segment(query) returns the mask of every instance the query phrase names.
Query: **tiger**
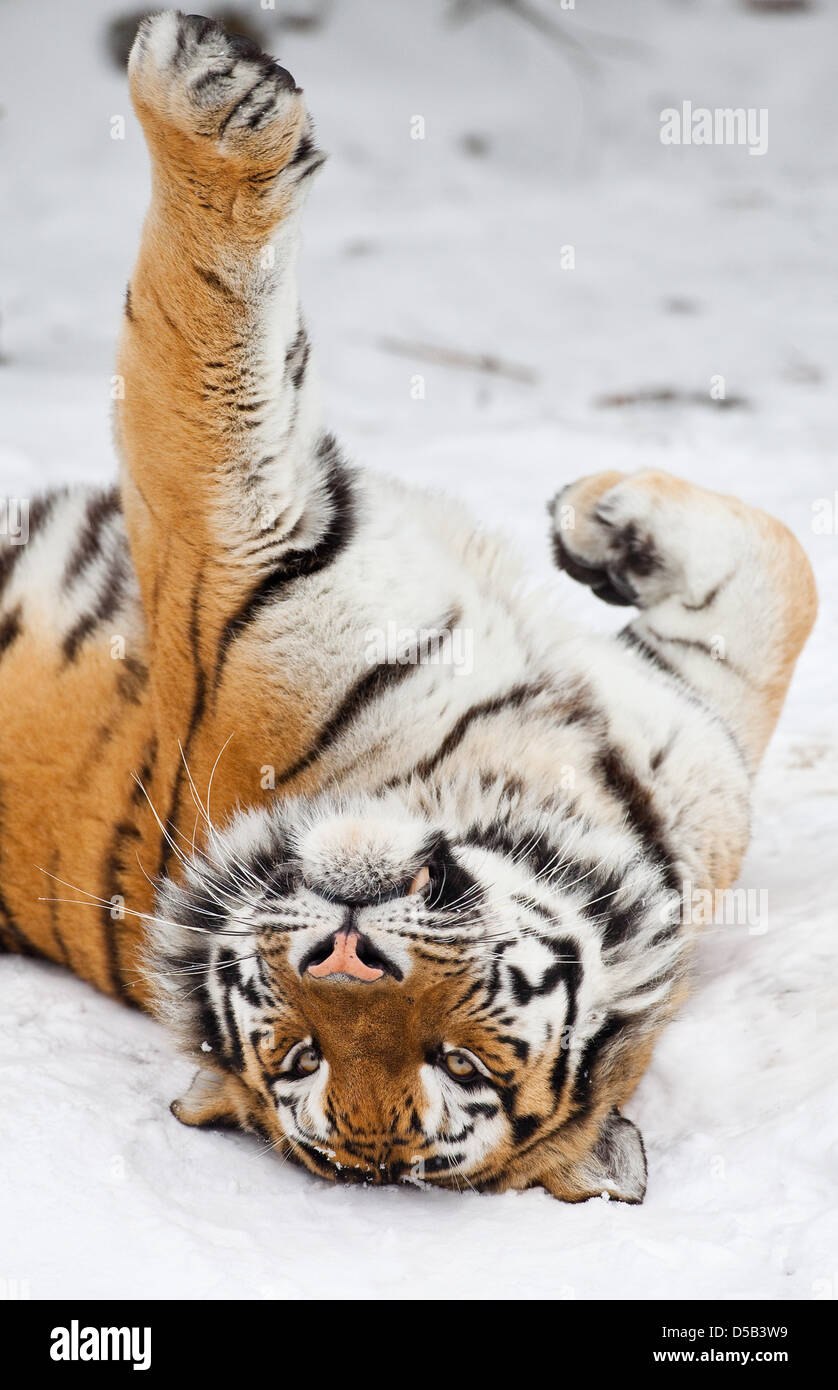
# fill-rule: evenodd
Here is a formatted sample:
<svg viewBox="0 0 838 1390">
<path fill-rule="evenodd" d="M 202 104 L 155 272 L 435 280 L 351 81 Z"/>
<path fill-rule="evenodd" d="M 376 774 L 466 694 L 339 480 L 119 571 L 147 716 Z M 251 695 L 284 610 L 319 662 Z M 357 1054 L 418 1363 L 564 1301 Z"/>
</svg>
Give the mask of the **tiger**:
<svg viewBox="0 0 838 1390">
<path fill-rule="evenodd" d="M 30 500 L 26 538 L 5 535 L 0 552 L 0 935 L 4 951 L 55 961 L 113 998 L 157 1016 L 198 1068 L 172 1113 L 185 1125 L 249 1130 L 290 1161 L 334 1182 L 426 1184 L 485 1192 L 541 1187 L 563 1201 L 644 1199 L 648 1167 L 640 1130 L 623 1112 L 649 1063 L 657 1036 L 688 994 L 695 932 L 691 895 L 732 885 L 748 842 L 753 782 L 818 607 L 810 563 L 789 529 L 759 509 L 659 471 L 603 471 L 559 486 L 547 512 L 555 569 L 635 615 L 617 634 L 587 632 L 561 614 L 561 579 L 534 584 L 518 551 L 449 498 L 352 466 L 323 422 L 317 374 L 295 282 L 302 204 L 324 157 L 295 79 L 254 44 L 203 18 L 166 10 L 141 21 L 129 60 L 130 94 L 151 155 L 152 193 L 121 322 L 115 414 L 118 487 L 67 487 Z"/>
</svg>

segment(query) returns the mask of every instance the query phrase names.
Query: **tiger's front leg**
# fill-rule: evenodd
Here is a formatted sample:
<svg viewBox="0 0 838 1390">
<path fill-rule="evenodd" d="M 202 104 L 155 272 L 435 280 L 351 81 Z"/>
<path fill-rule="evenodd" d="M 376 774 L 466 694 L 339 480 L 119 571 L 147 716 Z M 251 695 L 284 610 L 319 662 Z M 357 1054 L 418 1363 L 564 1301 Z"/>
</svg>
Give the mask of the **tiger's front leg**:
<svg viewBox="0 0 838 1390">
<path fill-rule="evenodd" d="M 161 780 L 177 780 L 181 745 L 205 794 L 211 763 L 234 726 L 246 740 L 249 723 L 265 712 L 261 692 L 235 698 L 235 719 L 214 717 L 230 654 L 242 627 L 286 566 L 295 573 L 315 564 L 318 553 L 341 544 L 351 498 L 333 440 L 322 433 L 308 340 L 299 307 L 295 272 L 301 208 L 310 177 L 321 163 L 300 91 L 289 74 L 248 41 L 229 36 L 213 21 L 169 11 L 142 22 L 128 64 L 132 97 L 150 149 L 153 194 L 128 292 L 118 361 L 125 391 L 118 407 L 117 436 L 123 462 L 123 503 L 146 616 L 155 717 L 160 740 Z M 230 759 L 230 797 L 238 793 Z M 286 711 L 286 726 L 293 735 L 294 711 Z"/>
<path fill-rule="evenodd" d="M 673 677 L 721 719 L 732 734 L 751 774 L 757 769 L 780 712 L 796 662 L 816 617 L 817 599 L 811 567 L 799 542 L 777 519 L 732 497 L 716 494 L 665 473 L 648 471 L 629 476 L 611 472 L 592 475 L 562 490 L 552 504 L 554 546 L 557 564 L 608 602 L 639 607 L 640 614 L 620 635 L 620 640 L 642 654 L 670 684 Z"/>
</svg>

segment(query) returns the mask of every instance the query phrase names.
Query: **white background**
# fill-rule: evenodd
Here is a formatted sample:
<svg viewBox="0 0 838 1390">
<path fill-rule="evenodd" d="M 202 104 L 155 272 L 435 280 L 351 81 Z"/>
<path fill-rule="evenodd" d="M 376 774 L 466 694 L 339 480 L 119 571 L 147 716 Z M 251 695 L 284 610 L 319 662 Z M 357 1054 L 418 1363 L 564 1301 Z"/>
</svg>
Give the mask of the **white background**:
<svg viewBox="0 0 838 1390">
<path fill-rule="evenodd" d="M 758 16 L 737 0 L 580 0 L 569 13 L 555 0 L 533 0 L 565 36 L 556 44 L 499 6 L 451 29 L 440 0 L 338 0 L 318 31 L 287 33 L 252 0 L 242 7 L 269 27 L 269 45 L 306 89 L 322 143 L 333 154 L 311 197 L 303 269 L 305 307 L 319 350 L 329 418 L 353 458 L 466 496 L 483 519 L 510 527 L 542 574 L 549 566 L 543 501 L 564 481 L 603 467 L 663 467 L 770 508 L 797 530 L 817 569 L 823 608 L 756 790 L 753 841 L 741 883 L 767 892 L 767 931 L 722 926 L 708 933 L 698 953 L 693 997 L 664 1037 L 629 1110 L 646 1137 L 651 1174 L 645 1206 L 561 1205 L 539 1191 L 502 1196 L 333 1188 L 284 1164 L 254 1139 L 184 1130 L 166 1109 L 192 1074 L 160 1029 L 51 967 L 5 957 L 0 963 L 0 1290 L 43 1296 L 559 1298 L 745 1295 L 802 1299 L 837 1294 L 836 861 L 835 595 L 838 536 L 814 531 L 815 504 L 836 494 L 836 57 L 838 17 L 827 0 L 798 15 Z M 147 162 L 123 77 L 104 55 L 103 30 L 114 0 L 7 0 L 0 11 L 0 238 L 0 492 L 25 496 L 44 483 L 113 475 L 109 393 L 116 334 L 147 192 Z M 662 147 L 660 110 L 681 103 L 768 108 L 768 152 L 760 159 L 741 147 Z M 381 345 L 389 337 L 502 358 L 536 373 L 534 384 L 398 356 Z M 665 386 L 697 397 L 694 402 L 602 408 L 599 396 Z M 558 576 L 569 610 L 602 627 L 614 615 Z M 708 401 L 715 374 L 748 406 L 720 410 Z M 413 374 L 425 374 L 425 400 L 410 398 Z M 561 269 L 561 246 L 575 246 L 576 269 Z M 412 116 L 425 117 L 426 139 L 410 139 Z M 126 116 L 125 139 L 110 138 L 115 115 Z"/>
</svg>

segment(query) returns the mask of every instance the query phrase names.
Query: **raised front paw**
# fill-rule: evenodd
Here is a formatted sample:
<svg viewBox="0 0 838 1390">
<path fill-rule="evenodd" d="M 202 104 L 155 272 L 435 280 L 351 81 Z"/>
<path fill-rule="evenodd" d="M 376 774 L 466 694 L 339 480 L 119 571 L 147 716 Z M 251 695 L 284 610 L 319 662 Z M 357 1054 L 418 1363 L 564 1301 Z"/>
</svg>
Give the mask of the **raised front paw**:
<svg viewBox="0 0 838 1390">
<path fill-rule="evenodd" d="M 213 20 L 168 10 L 142 20 L 129 58 L 129 75 L 133 99 L 153 152 L 181 174 L 194 163 L 203 172 L 214 161 L 243 177 L 263 170 L 269 176 L 292 164 L 300 178 L 322 161 L 311 140 L 309 122 L 300 91 L 290 73 L 246 38 L 229 35 Z"/>
<path fill-rule="evenodd" d="M 687 485 L 665 473 L 642 473 L 632 477 L 613 471 L 592 475 L 562 489 L 549 505 L 555 564 L 576 580 L 589 586 L 598 597 L 609 604 L 644 607 L 660 601 L 676 590 L 681 582 L 676 536 L 667 532 L 679 507 L 683 510 Z"/>
</svg>

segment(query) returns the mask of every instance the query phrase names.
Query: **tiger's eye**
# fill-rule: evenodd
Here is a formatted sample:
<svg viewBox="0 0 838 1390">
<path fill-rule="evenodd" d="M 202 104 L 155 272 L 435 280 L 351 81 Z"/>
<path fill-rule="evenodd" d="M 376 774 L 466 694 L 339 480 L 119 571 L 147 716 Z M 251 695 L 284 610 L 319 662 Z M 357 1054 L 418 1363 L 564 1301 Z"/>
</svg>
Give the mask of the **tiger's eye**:
<svg viewBox="0 0 838 1390">
<path fill-rule="evenodd" d="M 317 1050 L 313 1047 L 309 1047 L 300 1052 L 295 1061 L 294 1068 L 297 1072 L 305 1074 L 312 1074 L 317 1071 L 320 1063 L 320 1056 Z"/>
<path fill-rule="evenodd" d="M 476 1068 L 469 1058 L 464 1052 L 455 1050 L 447 1053 L 444 1059 L 446 1068 L 453 1077 L 458 1080 L 467 1079 L 476 1073 Z"/>
</svg>

